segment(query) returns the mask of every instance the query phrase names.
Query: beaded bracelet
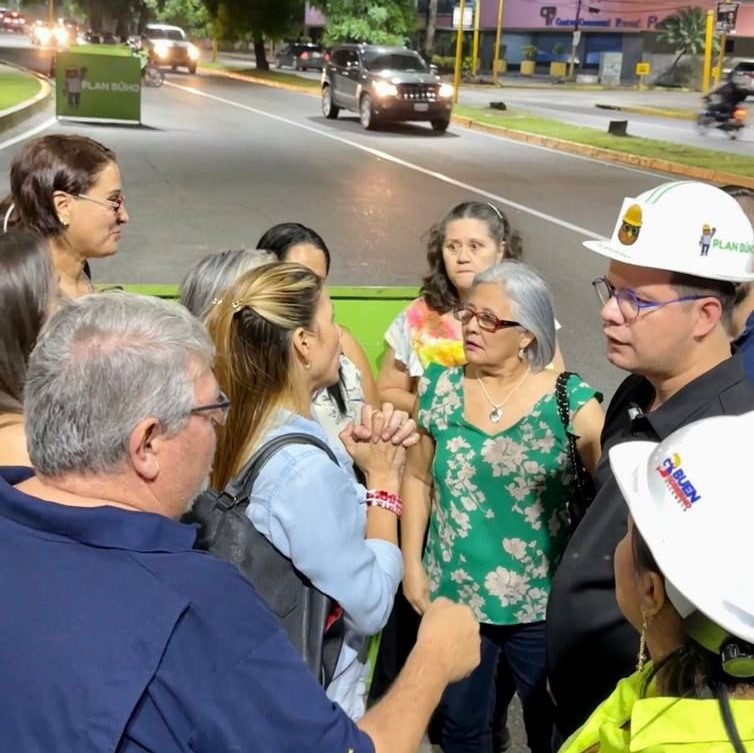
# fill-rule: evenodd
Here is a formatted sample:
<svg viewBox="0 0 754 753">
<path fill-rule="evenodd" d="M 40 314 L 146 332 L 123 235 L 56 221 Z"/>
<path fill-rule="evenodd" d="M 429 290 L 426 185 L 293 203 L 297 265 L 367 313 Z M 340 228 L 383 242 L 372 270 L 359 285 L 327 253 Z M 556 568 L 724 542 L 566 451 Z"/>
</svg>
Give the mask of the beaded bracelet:
<svg viewBox="0 0 754 753">
<path fill-rule="evenodd" d="M 367 490 L 366 497 L 366 503 L 368 507 L 374 506 L 382 508 L 394 513 L 397 517 L 401 516 L 403 509 L 403 503 L 399 496 L 383 490 Z"/>
</svg>

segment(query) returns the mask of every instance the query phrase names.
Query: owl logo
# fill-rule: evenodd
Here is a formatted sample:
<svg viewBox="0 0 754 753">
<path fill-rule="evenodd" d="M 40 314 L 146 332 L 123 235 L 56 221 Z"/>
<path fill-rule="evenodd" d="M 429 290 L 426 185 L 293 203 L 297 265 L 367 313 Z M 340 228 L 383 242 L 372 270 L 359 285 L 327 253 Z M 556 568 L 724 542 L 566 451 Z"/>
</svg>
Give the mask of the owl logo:
<svg viewBox="0 0 754 753">
<path fill-rule="evenodd" d="M 634 204 L 629 206 L 624 216 L 618 232 L 618 239 L 621 244 L 628 246 L 634 244 L 638 238 L 642 224 L 642 211 L 640 205 Z"/>
</svg>

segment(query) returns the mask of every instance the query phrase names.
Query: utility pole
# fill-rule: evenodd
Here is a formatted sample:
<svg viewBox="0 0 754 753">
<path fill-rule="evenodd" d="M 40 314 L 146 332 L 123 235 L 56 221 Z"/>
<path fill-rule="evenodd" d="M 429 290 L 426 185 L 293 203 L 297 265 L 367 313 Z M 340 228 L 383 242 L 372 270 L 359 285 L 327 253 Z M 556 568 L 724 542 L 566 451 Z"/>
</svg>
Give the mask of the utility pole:
<svg viewBox="0 0 754 753">
<path fill-rule="evenodd" d="M 500 52 L 503 14 L 504 0 L 499 0 L 496 34 L 495 49 L 493 64 L 493 76 L 496 84 L 500 83 L 498 80 L 500 65 Z"/>
<path fill-rule="evenodd" d="M 710 90 L 710 77 L 712 65 L 713 43 L 715 20 L 713 10 L 708 10 L 706 15 L 705 36 L 705 44 L 703 70 L 702 83 L 702 93 L 705 94 Z"/>
<path fill-rule="evenodd" d="M 569 62 L 568 75 L 568 79 L 574 78 L 575 68 L 576 53 L 580 38 L 579 25 L 581 16 L 582 0 L 578 0 L 572 41 L 571 56 Z"/>
<path fill-rule="evenodd" d="M 55 20 L 55 5 L 54 0 L 48 0 L 48 18 L 50 25 L 54 24 Z"/>
<path fill-rule="evenodd" d="M 454 77 L 454 86 L 453 103 L 457 105 L 458 101 L 461 79 L 462 57 L 463 49 L 464 27 L 464 20 L 465 0 L 460 0 L 459 9 L 459 20 L 456 39 L 456 51 Z"/>
<path fill-rule="evenodd" d="M 472 75 L 477 76 L 479 72 L 479 48 L 480 24 L 481 0 L 475 0 L 474 5 L 474 25 L 473 34 L 472 57 Z"/>
</svg>

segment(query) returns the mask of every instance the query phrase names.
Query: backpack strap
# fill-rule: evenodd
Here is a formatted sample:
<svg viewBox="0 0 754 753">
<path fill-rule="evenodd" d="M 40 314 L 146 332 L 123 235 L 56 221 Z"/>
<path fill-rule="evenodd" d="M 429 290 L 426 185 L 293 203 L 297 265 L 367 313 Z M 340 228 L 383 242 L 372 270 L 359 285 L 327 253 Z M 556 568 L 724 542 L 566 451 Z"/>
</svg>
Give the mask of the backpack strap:
<svg viewBox="0 0 754 753">
<path fill-rule="evenodd" d="M 216 505 L 223 510 L 228 510 L 243 503 L 248 503 L 255 482 L 259 474 L 268 461 L 278 450 L 287 445 L 296 444 L 306 444 L 314 446 L 325 452 L 332 462 L 339 466 L 338 460 L 332 450 L 325 442 L 314 436 L 300 432 L 283 434 L 270 440 L 260 447 L 238 473 L 228 483 L 219 497 Z"/>
</svg>

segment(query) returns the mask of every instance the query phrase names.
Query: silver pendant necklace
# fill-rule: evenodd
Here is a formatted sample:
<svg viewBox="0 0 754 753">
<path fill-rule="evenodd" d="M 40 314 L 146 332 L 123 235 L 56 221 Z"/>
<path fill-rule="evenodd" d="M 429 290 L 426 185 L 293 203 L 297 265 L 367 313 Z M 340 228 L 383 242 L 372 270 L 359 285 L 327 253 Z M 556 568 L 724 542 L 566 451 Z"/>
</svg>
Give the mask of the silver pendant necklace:
<svg viewBox="0 0 754 753">
<path fill-rule="evenodd" d="M 502 409 L 511 397 L 524 382 L 530 374 L 530 368 L 529 367 L 523 377 L 512 389 L 501 403 L 495 404 L 492 400 L 486 388 L 478 371 L 477 372 L 477 380 L 482 390 L 485 397 L 492 408 L 489 414 L 489 419 L 492 423 L 497 424 L 502 420 L 503 414 Z"/>
</svg>

